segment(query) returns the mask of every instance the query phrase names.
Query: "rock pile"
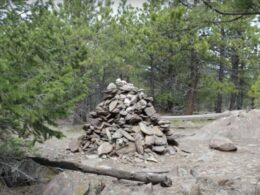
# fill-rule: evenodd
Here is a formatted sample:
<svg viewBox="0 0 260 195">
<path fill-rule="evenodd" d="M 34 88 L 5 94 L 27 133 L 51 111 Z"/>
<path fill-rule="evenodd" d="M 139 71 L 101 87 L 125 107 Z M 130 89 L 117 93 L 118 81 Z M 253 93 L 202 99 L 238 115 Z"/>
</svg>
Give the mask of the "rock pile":
<svg viewBox="0 0 260 195">
<path fill-rule="evenodd" d="M 116 84 L 112 83 L 109 84 L 104 92 L 104 97 L 102 102 L 98 104 L 95 111 L 89 113 L 89 118 L 88 123 L 82 126 L 86 133 L 81 139 L 80 145 L 81 149 L 88 152 L 97 150 L 98 155 L 117 154 L 121 154 L 138 152 L 140 154 L 148 153 L 152 151 L 161 154 L 166 153 L 169 149 L 168 145 L 177 145 L 177 143 L 174 139 L 173 133 L 170 129 L 170 122 L 168 121 L 160 120 L 160 116 L 156 112 L 152 104 L 153 98 L 146 95 L 142 89 L 138 89 L 132 84 L 120 79 L 116 79 Z"/>
</svg>

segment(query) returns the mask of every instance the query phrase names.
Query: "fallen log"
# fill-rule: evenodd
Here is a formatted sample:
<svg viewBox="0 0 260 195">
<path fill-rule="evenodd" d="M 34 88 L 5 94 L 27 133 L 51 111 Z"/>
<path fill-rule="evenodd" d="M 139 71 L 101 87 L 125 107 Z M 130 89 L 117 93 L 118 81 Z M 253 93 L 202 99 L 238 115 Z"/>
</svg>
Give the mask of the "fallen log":
<svg viewBox="0 0 260 195">
<path fill-rule="evenodd" d="M 28 157 L 33 160 L 37 163 L 46 166 L 57 167 L 59 168 L 71 170 L 78 171 L 86 173 L 90 173 L 100 175 L 115 177 L 119 179 L 122 179 L 136 181 L 140 181 L 145 183 L 149 183 L 156 184 L 160 183 L 162 187 L 170 187 L 172 184 L 172 180 L 168 177 L 167 176 L 153 173 L 145 172 L 130 172 L 122 170 L 115 169 L 110 167 L 93 167 L 86 165 L 84 165 L 77 163 L 66 161 L 55 161 L 44 158 L 38 157 Z"/>
<path fill-rule="evenodd" d="M 189 115 L 173 116 L 161 116 L 161 119 L 170 120 L 202 120 L 200 119 L 207 120 L 205 119 L 209 120 L 212 120 L 224 117 L 227 117 L 231 115 L 233 113 L 229 112 L 226 112 L 222 113 L 213 113 L 207 114 L 193 115 Z"/>
</svg>

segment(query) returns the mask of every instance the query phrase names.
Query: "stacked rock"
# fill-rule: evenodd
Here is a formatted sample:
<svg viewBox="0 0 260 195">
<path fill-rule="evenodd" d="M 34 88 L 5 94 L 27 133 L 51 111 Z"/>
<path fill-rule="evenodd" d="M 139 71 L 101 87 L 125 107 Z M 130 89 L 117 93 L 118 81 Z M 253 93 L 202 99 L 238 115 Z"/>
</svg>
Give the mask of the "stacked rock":
<svg viewBox="0 0 260 195">
<path fill-rule="evenodd" d="M 118 78 L 115 83 L 110 83 L 104 93 L 104 97 L 102 102 L 98 104 L 95 111 L 89 113 L 88 123 L 83 126 L 83 128 L 87 134 L 81 138 L 80 147 L 85 151 L 90 151 L 97 150 L 99 155 L 108 154 L 138 152 L 139 154 L 143 154 L 147 151 L 153 151 L 157 153 L 162 154 L 168 151 L 168 145 L 175 145 L 178 143 L 174 140 L 173 133 L 170 129 L 170 122 L 168 121 L 160 120 L 160 116 L 156 112 L 152 104 L 153 98 L 146 95 L 142 89 L 138 89 L 132 84 Z"/>
</svg>

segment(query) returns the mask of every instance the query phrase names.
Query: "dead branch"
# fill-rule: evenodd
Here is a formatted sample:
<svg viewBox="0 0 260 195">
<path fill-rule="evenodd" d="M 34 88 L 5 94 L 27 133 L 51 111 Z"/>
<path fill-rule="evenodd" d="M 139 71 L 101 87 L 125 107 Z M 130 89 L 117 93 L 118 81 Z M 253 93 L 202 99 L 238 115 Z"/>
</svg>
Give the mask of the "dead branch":
<svg viewBox="0 0 260 195">
<path fill-rule="evenodd" d="M 45 158 L 37 157 L 28 157 L 30 158 L 35 161 L 35 162 L 45 166 L 57 167 L 70 170 L 78 171 L 86 173 L 90 173 L 100 175 L 115 177 L 119 179 L 123 179 L 135 181 L 139 181 L 147 183 L 157 184 L 159 183 L 164 187 L 168 187 L 172 185 L 172 180 L 168 177 L 164 175 L 157 174 L 146 172 L 147 173 L 141 172 L 130 172 L 122 170 L 120 170 L 108 167 L 93 167 L 86 165 L 84 165 L 77 163 L 66 161 L 53 161 Z"/>
</svg>

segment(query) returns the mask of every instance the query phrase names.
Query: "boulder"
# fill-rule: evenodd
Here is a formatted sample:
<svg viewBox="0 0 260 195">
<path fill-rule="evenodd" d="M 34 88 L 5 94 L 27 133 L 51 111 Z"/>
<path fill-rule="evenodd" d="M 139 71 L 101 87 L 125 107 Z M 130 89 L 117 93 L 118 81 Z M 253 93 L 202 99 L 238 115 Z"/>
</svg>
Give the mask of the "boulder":
<svg viewBox="0 0 260 195">
<path fill-rule="evenodd" d="M 237 151 L 237 147 L 235 145 L 230 139 L 223 137 L 216 137 L 212 139 L 211 138 L 209 145 L 209 146 L 211 149 L 215 149 L 221 151 L 228 152 L 232 152 Z"/>
</svg>

